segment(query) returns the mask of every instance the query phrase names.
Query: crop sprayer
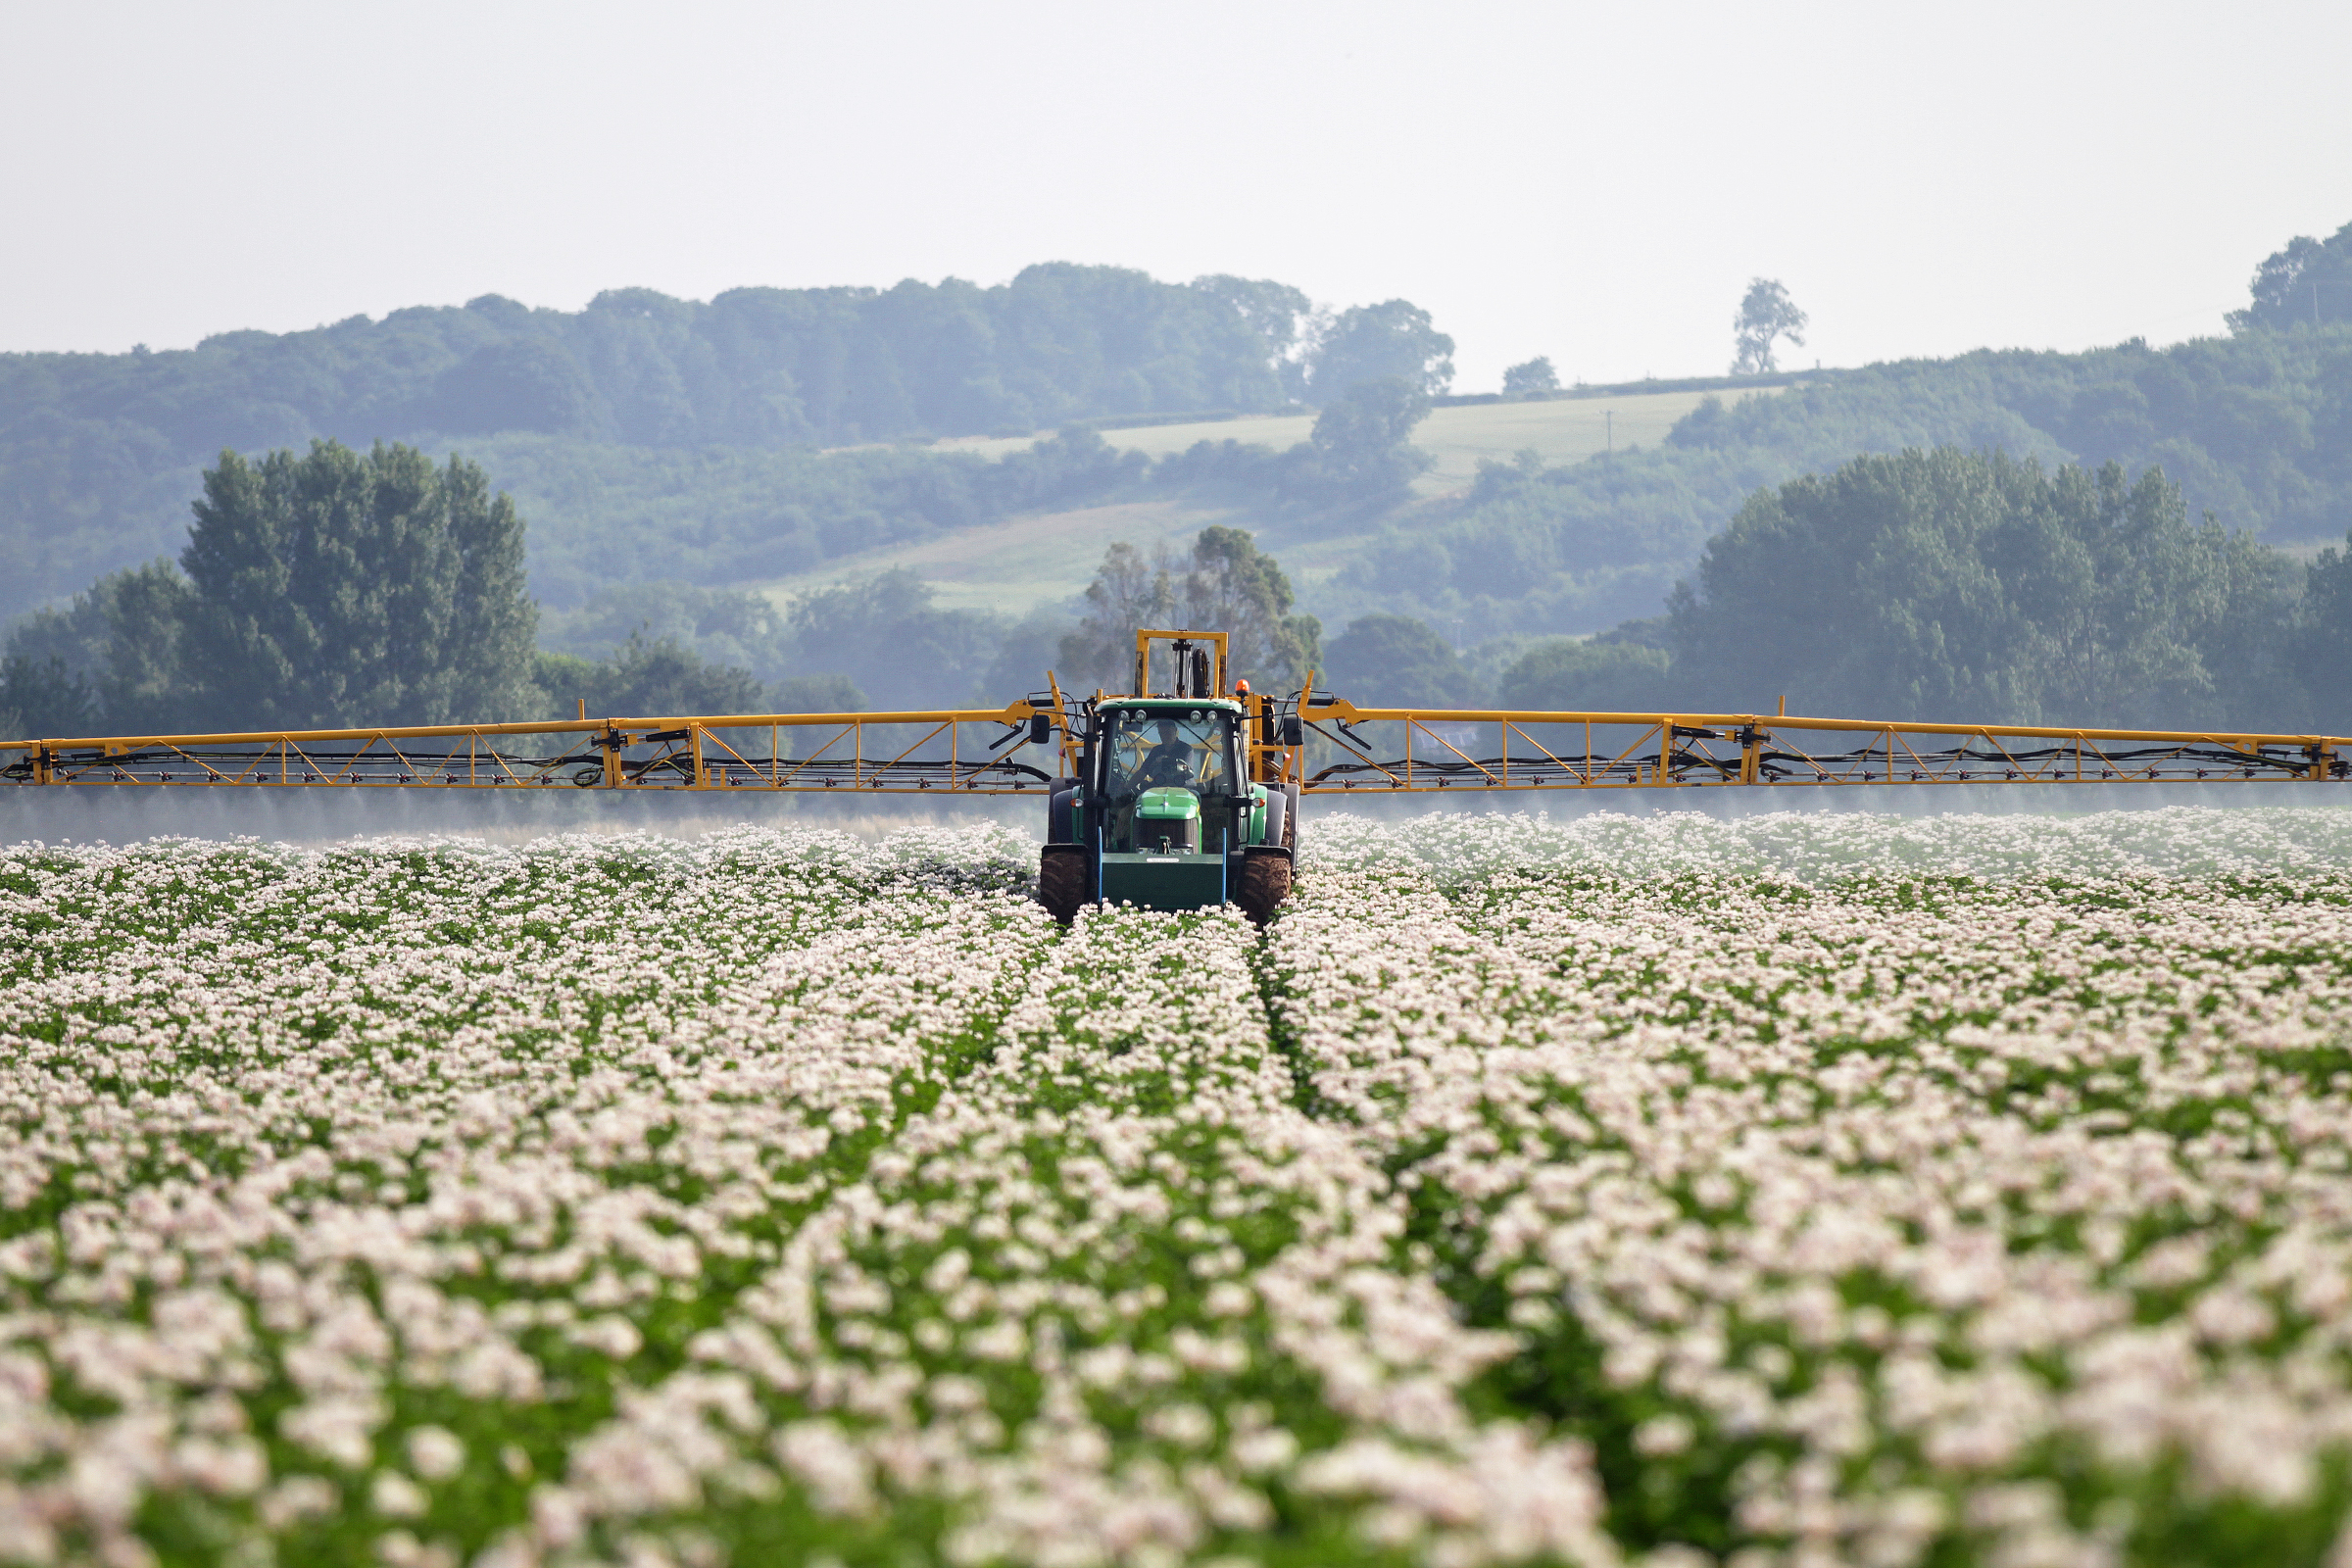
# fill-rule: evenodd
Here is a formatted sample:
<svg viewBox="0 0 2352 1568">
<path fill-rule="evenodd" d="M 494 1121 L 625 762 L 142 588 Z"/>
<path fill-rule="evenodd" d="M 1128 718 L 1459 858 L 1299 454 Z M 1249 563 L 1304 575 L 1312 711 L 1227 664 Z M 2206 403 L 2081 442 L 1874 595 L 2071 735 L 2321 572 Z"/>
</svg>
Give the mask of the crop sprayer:
<svg viewBox="0 0 2352 1568">
<path fill-rule="evenodd" d="M 0 741 L 0 782 L 31 787 L 583 790 L 981 795 L 1039 793 L 1047 804 L 1039 898 L 1058 919 L 1101 902 L 1179 910 L 1232 904 L 1263 922 L 1289 894 L 1302 799 L 1448 791 L 1476 795 L 1613 789 L 1775 789 L 1992 783 L 2329 782 L 2352 777 L 2352 737 L 1864 721 L 1786 715 L 1372 708 L 1312 688 L 1276 698 L 1233 679 L 1222 631 L 1139 630 L 1131 692 L 1075 698 L 1055 682 L 999 710 L 597 718 L 496 724 Z"/>
</svg>

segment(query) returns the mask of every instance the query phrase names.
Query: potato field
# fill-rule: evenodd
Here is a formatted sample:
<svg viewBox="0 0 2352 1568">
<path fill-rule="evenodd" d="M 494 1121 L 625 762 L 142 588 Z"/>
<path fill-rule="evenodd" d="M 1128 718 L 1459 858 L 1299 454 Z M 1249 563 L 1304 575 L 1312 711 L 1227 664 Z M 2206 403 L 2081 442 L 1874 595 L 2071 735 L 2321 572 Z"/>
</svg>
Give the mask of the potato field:
<svg viewBox="0 0 2352 1568">
<path fill-rule="evenodd" d="M 1297 895 L 1263 933 L 1235 913 L 1089 912 L 1062 930 L 1030 899 L 1035 848 L 1003 829 L 551 839 L 518 849 L 383 839 L 319 850 L 185 841 L 0 852 L 0 1563 L 523 1568 L 527 1565 L 1135 1568 L 1518 1564 L 2057 1568 L 2352 1563 L 2352 811 L 2176 808 L 2079 816 L 1309 817 Z"/>
</svg>

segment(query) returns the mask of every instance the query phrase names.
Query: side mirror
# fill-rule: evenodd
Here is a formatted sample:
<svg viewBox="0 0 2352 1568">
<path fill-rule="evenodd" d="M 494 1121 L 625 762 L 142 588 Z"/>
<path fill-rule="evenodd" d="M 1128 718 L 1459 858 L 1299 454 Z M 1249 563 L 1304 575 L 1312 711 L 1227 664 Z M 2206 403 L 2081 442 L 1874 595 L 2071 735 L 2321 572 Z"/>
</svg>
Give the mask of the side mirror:
<svg viewBox="0 0 2352 1568">
<path fill-rule="evenodd" d="M 1282 718 L 1280 729 L 1280 745 L 1287 747 L 1298 747 L 1303 745 L 1303 732 L 1304 728 L 1301 718 L 1295 713 Z"/>
<path fill-rule="evenodd" d="M 1054 727 L 1051 715 L 1042 711 L 1033 711 L 1030 717 L 1028 739 L 1030 744 L 1044 745 L 1051 741 Z"/>
</svg>

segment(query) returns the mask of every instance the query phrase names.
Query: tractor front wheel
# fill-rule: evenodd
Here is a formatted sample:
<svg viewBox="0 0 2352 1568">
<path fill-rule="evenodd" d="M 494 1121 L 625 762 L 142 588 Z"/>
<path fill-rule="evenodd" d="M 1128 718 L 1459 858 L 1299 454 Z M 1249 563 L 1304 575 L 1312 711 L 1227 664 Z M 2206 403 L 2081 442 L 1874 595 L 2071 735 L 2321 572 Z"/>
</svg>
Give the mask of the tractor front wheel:
<svg viewBox="0 0 2352 1568">
<path fill-rule="evenodd" d="M 1234 894 L 1234 902 L 1255 923 L 1261 926 L 1267 923 L 1291 891 L 1293 867 L 1291 858 L 1287 854 L 1245 852 L 1245 858 Z"/>
<path fill-rule="evenodd" d="M 1057 922 L 1068 925 L 1087 899 L 1086 855 L 1083 845 L 1050 844 L 1042 848 L 1039 884 L 1039 900 Z"/>
</svg>

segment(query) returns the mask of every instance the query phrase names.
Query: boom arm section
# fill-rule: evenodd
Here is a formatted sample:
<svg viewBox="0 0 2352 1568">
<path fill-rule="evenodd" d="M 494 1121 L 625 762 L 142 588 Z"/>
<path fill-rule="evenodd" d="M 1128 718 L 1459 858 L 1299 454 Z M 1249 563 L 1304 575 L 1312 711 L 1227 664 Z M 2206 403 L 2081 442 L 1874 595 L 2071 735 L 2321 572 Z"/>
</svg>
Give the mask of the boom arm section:
<svg viewBox="0 0 2352 1568">
<path fill-rule="evenodd" d="M 1725 787 L 1829 787 L 1875 784 L 2040 783 L 2343 780 L 2352 774 L 2352 738 L 2313 734 L 1943 724 L 1726 713 L 1690 714 L 1368 708 L 1308 691 L 1296 706 L 1300 743 L 1262 755 L 1304 794 L 1417 791 Z"/>
<path fill-rule="evenodd" d="M 1044 792 L 1060 772 L 1054 732 L 1067 728 L 1058 694 L 1019 699 L 1001 710 L 949 710 L 868 713 L 703 715 L 514 723 L 0 742 L 0 782 L 24 785 L 486 788 L 741 789 L 979 794 Z"/>
</svg>

